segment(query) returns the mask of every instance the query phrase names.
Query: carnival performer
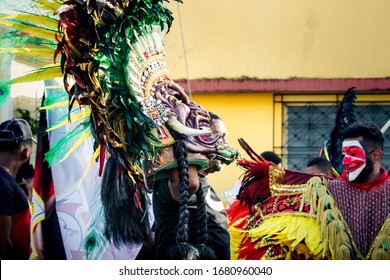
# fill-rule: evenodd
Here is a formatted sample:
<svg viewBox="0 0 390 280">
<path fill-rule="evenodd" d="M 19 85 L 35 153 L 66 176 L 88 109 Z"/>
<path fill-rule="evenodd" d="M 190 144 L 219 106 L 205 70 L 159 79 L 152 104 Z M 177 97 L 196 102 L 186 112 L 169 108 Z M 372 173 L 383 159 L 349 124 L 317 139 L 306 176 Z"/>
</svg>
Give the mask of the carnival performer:
<svg viewBox="0 0 390 280">
<path fill-rule="evenodd" d="M 205 170 L 199 171 L 199 179 L 200 185 L 196 192 L 190 196 L 188 201 L 189 223 L 188 237 L 177 236 L 176 230 L 184 225 L 178 224 L 180 203 L 176 187 L 171 183 L 169 178 L 157 181 L 153 185 L 153 207 L 155 219 L 155 227 L 156 259 L 167 259 L 178 258 L 171 254 L 180 238 L 186 238 L 196 247 L 201 251 L 208 251 L 209 258 L 218 259 L 230 259 L 230 238 L 227 228 L 227 218 L 225 209 L 221 201 L 212 187 L 208 182 L 207 175 L 222 170 L 223 166 L 223 162 L 216 154 L 216 158 L 210 159 L 209 167 Z M 223 122 L 217 115 L 210 113 L 211 121 L 210 128 L 218 133 L 213 136 L 219 145 L 227 146 L 228 144 L 225 137 L 227 133 L 226 128 Z M 214 137 L 220 134 L 220 137 Z"/>
<path fill-rule="evenodd" d="M 228 211 L 233 257 L 239 259 L 337 259 L 341 260 L 380 259 L 390 259 L 390 249 L 388 245 L 390 240 L 390 185 L 388 173 L 381 167 L 384 139 L 379 127 L 373 123 L 357 123 L 344 130 L 342 149 L 344 156 L 342 178 L 329 179 L 323 176 L 315 176 L 280 168 L 261 160 L 244 141 L 240 142 L 254 161 L 243 160 L 239 163 L 247 169 L 239 195 L 239 199 Z"/>
<path fill-rule="evenodd" d="M 320 175 L 324 175 L 328 177 L 333 177 L 332 166 L 332 165 L 326 158 L 322 157 L 315 157 L 311 159 L 310 159 L 306 166 L 306 168 L 305 172 L 309 174 Z"/>
<path fill-rule="evenodd" d="M 49 16 L 25 17 L 14 16 L 7 19 L 17 28 L 26 21 L 50 23 L 50 28 L 42 28 L 40 34 L 45 34 L 56 25 L 54 60 L 61 59 L 59 64 L 39 70 L 41 79 L 50 74 L 50 79 L 57 74 L 64 79 L 64 87 L 70 97 L 66 105 L 70 113 L 61 121 L 78 120 L 81 124 L 62 139 L 62 148 L 58 144 L 50 157 L 55 158 L 75 139 L 69 150 L 74 150 L 90 136 L 94 138 L 94 153 L 90 161 L 99 160 L 102 183 L 100 189 L 105 229 L 103 234 L 116 245 L 127 244 L 147 244 L 152 241 L 147 208 L 150 203 L 148 194 L 153 190 L 148 185 L 168 177 L 180 203 L 178 224 L 182 224 L 176 257 L 184 259 L 197 259 L 205 257 L 188 241 L 188 197 L 199 189 L 198 172 L 207 168 L 210 160 L 217 155 L 228 164 L 236 159 L 238 153 L 229 146 L 217 146 L 220 136 L 210 130 L 210 117 L 207 111 L 189 99 L 183 88 L 173 81 L 166 64 L 163 38 L 171 26 L 173 19 L 171 12 L 164 5 L 164 0 L 83 1 L 68 0 L 55 9 L 56 21 Z M 93 251 L 96 243 L 97 234 L 86 237 L 87 251 Z M 43 8 L 58 4 L 46 0 L 38 0 Z M 61 106 L 54 101 L 50 107 Z"/>
</svg>

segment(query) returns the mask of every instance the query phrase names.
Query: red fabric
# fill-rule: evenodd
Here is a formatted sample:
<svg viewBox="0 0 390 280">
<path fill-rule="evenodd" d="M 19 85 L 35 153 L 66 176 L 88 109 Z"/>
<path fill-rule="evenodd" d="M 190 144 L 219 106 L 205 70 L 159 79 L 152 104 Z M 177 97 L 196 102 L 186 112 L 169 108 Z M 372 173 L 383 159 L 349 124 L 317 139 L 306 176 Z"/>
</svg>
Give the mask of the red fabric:
<svg viewBox="0 0 390 280">
<path fill-rule="evenodd" d="M 30 225 L 31 215 L 30 208 L 28 208 L 22 212 L 12 216 L 11 237 L 14 251 L 16 252 L 15 257 L 19 259 L 28 259 L 30 254 Z"/>
<path fill-rule="evenodd" d="M 39 215 L 43 214 L 37 211 L 32 218 L 31 228 L 32 232 L 32 245 L 30 258 L 35 259 L 47 259 L 62 260 L 66 258 L 56 207 L 55 191 L 53 182 L 51 169 L 47 161 L 45 161 L 44 156 L 50 148 L 49 138 L 47 133 L 38 134 L 38 139 L 36 155 L 36 159 L 34 177 L 34 185 L 33 187 L 35 192 L 33 200 L 35 204 L 36 210 L 39 207 L 44 208 L 45 219 L 41 220 Z M 46 131 L 47 127 L 47 121 L 46 110 L 42 110 L 40 114 L 39 125 L 39 131 Z M 33 252 L 33 248 L 35 248 L 36 252 Z M 45 102 L 42 99 L 42 104 Z"/>
<path fill-rule="evenodd" d="M 371 182 L 365 183 L 357 183 L 349 182 L 347 178 L 347 175 L 345 171 L 343 171 L 341 178 L 342 181 L 346 182 L 352 186 L 356 188 L 360 189 L 364 191 L 370 191 L 382 185 L 387 181 L 389 180 L 389 176 L 387 172 L 384 168 L 381 168 L 380 170 L 381 174 L 382 175 L 375 180 Z"/>
<path fill-rule="evenodd" d="M 289 185 L 300 184 L 305 184 L 310 178 L 315 177 L 319 177 L 319 175 L 308 174 L 308 173 L 298 171 L 294 170 L 284 169 L 285 173 L 285 175 L 279 180 L 278 181 L 279 184 Z"/>
</svg>

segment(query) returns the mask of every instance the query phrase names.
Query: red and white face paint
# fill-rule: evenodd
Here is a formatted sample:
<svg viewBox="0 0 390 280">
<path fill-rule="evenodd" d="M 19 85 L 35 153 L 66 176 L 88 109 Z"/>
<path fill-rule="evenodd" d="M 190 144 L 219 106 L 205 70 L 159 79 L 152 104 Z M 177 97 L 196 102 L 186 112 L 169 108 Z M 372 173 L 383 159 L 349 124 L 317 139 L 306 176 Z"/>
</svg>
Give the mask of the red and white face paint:
<svg viewBox="0 0 390 280">
<path fill-rule="evenodd" d="M 342 151 L 343 155 L 344 153 L 344 158 L 342 164 L 345 171 L 347 175 L 349 181 L 353 181 L 356 179 L 366 166 L 366 154 L 364 149 L 359 141 L 355 140 L 347 140 L 343 142 Z"/>
</svg>

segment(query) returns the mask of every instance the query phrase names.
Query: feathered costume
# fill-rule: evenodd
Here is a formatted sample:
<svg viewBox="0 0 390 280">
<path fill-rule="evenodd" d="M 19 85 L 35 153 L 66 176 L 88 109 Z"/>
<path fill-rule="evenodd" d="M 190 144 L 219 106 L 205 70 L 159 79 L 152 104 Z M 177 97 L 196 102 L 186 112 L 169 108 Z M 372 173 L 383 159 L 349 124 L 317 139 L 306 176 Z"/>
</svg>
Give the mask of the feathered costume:
<svg viewBox="0 0 390 280">
<path fill-rule="evenodd" d="M 69 95 L 69 101 L 65 103 L 47 102 L 45 107 L 68 106 L 70 112 L 53 129 L 72 120 L 81 120 L 81 124 L 54 147 L 47 157 L 47 161 L 64 160 L 67 155 L 62 152 L 71 139 L 78 139 L 74 145 L 68 148 L 71 152 L 92 134 L 95 141 L 95 151 L 92 160 L 100 161 L 100 172 L 103 176 L 101 195 L 105 224 L 105 235 L 116 244 L 139 242 L 149 242 L 150 228 L 145 210 L 149 182 L 168 177 L 170 169 L 179 167 L 175 158 L 185 155 L 185 164 L 196 165 L 200 169 L 207 168 L 210 158 L 218 158 L 228 164 L 237 158 L 237 152 L 209 129 L 210 118 L 207 112 L 190 100 L 182 88 L 171 79 L 164 58 L 163 35 L 169 30 L 173 19 L 163 0 L 71 0 L 62 2 L 58 0 L 34 0 L 39 12 L 1 15 L 0 23 L 10 29 L 9 34 L 20 36 L 20 41 L 12 42 L 13 52 L 20 61 L 26 55 L 35 60 L 33 64 L 39 69 L 33 73 L 2 83 L 2 89 L 14 83 L 63 77 L 64 86 Z M 46 65 L 48 56 L 55 60 L 53 65 Z M 87 247 L 97 243 L 87 238 Z M 173 146 L 179 149 L 184 146 L 184 151 L 178 153 Z M 186 178 L 181 178 L 181 182 L 186 182 Z M 182 202 L 186 201 L 184 192 Z M 2 53 L 10 50 L 3 48 Z"/>
<path fill-rule="evenodd" d="M 243 159 L 238 162 L 245 170 L 240 191 L 236 200 L 227 211 L 229 222 L 229 230 L 231 237 L 231 245 L 232 259 L 260 259 L 264 260 L 287 259 L 337 259 L 341 260 L 360 259 L 390 259 L 390 207 L 389 203 L 390 183 L 387 173 L 383 170 L 382 176 L 372 183 L 378 187 L 374 190 L 369 192 L 364 192 L 344 180 L 322 176 L 311 175 L 282 168 L 266 161 L 256 154 L 245 141 L 241 139 L 240 144 L 252 160 Z"/>
</svg>

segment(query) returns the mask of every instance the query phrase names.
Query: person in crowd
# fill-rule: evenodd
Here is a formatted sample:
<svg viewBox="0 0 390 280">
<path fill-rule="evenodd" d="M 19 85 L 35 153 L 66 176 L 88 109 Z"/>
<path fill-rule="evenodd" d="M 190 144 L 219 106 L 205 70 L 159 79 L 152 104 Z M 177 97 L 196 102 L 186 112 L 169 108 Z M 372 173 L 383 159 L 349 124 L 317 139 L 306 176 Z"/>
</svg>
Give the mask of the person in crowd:
<svg viewBox="0 0 390 280">
<path fill-rule="evenodd" d="M 237 259 L 329 259 L 350 260 L 373 259 L 390 259 L 390 190 L 389 175 L 381 166 L 383 154 L 384 138 L 378 126 L 372 122 L 358 122 L 343 130 L 342 152 L 344 156 L 342 161 L 343 169 L 340 178 L 329 178 L 281 168 L 270 165 L 260 159 L 253 161 L 242 160 L 240 164 L 247 169 L 239 195 L 239 201 L 230 207 L 228 212 L 232 254 Z M 251 159 L 255 159 L 252 153 Z"/>
<path fill-rule="evenodd" d="M 264 151 L 261 155 L 264 159 L 277 165 L 281 166 L 282 162 L 281 158 L 275 153 L 271 151 Z"/>
<path fill-rule="evenodd" d="M 224 165 L 219 159 L 215 158 L 210 160 L 210 166 L 208 169 L 199 172 L 199 179 L 203 193 L 204 193 L 207 212 L 207 229 L 209 237 L 208 237 L 216 254 L 217 259 L 225 260 L 230 259 L 230 236 L 227 229 L 227 215 L 223 204 L 213 187 L 209 184 L 207 176 L 210 174 L 221 171 Z M 221 142 L 226 142 L 227 130 L 225 124 L 219 116 L 210 112 L 211 122 L 210 128 L 221 135 Z M 194 203 L 190 203 L 190 208 L 191 208 Z"/>
<path fill-rule="evenodd" d="M 11 119 L 0 124 L 0 251 L 1 259 L 29 259 L 30 231 L 30 222 L 31 214 L 27 196 L 26 195 L 15 179 L 19 170 L 24 163 L 29 162 L 35 141 L 29 124 L 24 119 Z"/>
<path fill-rule="evenodd" d="M 333 180 L 329 182 L 328 189 L 334 198 L 341 215 L 346 222 L 344 230 L 351 233 L 350 239 L 354 242 L 347 243 L 349 256 L 355 259 L 390 259 L 390 251 L 388 246 L 390 239 L 390 185 L 388 173 L 381 167 L 384 150 L 384 137 L 379 127 L 373 122 L 358 122 L 345 130 L 343 134 L 344 139 L 342 147 L 342 152 L 344 156 L 342 164 L 343 168 L 340 180 Z"/>
<path fill-rule="evenodd" d="M 310 159 L 306 166 L 306 173 L 316 175 L 324 175 L 328 177 L 332 177 L 332 166 L 330 162 L 325 158 L 321 157 L 317 157 Z"/>
</svg>

